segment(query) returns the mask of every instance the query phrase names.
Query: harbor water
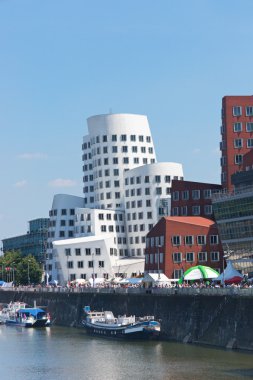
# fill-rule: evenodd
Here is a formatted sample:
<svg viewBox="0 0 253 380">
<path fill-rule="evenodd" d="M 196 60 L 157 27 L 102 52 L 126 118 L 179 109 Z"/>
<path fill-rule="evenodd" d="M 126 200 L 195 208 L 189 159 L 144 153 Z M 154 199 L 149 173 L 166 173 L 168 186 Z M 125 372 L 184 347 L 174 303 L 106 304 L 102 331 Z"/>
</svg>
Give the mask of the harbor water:
<svg viewBox="0 0 253 380">
<path fill-rule="evenodd" d="M 95 380 L 101 380 L 105 379 L 112 380 L 128 379 L 137 380 L 147 379 L 168 380 L 208 380 L 219 379 L 244 380 L 253 378 L 253 353 L 217 349 L 184 344 L 156 341 L 123 341 L 100 338 L 90 337 L 81 329 L 55 327 L 40 329 L 28 329 L 1 325 L 0 330 L 0 360 L 1 380 L 9 379 L 28 380 L 78 380 L 86 379 Z"/>
</svg>

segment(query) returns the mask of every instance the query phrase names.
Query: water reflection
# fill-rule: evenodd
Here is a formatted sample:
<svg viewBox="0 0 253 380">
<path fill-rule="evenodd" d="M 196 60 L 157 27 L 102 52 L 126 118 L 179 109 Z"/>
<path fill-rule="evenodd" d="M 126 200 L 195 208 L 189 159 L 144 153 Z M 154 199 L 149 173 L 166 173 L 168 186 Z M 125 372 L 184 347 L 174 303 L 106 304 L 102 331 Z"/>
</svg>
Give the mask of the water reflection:
<svg viewBox="0 0 253 380">
<path fill-rule="evenodd" d="M 91 337 L 87 336 L 83 330 L 55 327 L 43 329 L 30 329 L 0 326 L 1 342 L 0 348 L 1 374 L 1 379 L 38 380 L 43 379 L 80 380 L 84 379 L 99 380 L 103 379 L 118 380 L 128 378 L 135 380 L 149 379 L 166 380 L 195 380 L 230 379 L 235 380 L 248 379 L 253 377 L 252 353 L 246 352 L 226 351 L 203 347 L 165 342 L 143 342 L 117 341 Z"/>
</svg>

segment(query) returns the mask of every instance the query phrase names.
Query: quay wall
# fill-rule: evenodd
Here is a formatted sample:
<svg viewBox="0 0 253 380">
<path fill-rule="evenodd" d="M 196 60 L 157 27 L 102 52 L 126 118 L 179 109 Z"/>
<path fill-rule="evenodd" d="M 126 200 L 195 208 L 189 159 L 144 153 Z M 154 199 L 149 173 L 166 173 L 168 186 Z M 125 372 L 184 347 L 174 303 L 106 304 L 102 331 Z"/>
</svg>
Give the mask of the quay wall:
<svg viewBox="0 0 253 380">
<path fill-rule="evenodd" d="M 238 290 L 226 289 L 154 289 L 150 290 L 140 289 L 87 289 L 80 291 L 76 288 L 72 291 L 55 289 L 43 290 L 0 290 L 0 303 L 7 303 L 11 301 L 23 301 L 33 306 L 35 300 L 37 306 L 45 307 L 50 314 L 53 324 L 65 326 L 82 327 L 83 307 L 89 304 L 92 310 L 112 310 L 115 315 L 123 315 L 123 314 L 140 316 L 145 315 L 154 315 L 156 319 L 160 319 L 162 327 L 162 339 L 189 343 L 204 344 L 226 348 L 253 350 L 253 289 Z"/>
</svg>

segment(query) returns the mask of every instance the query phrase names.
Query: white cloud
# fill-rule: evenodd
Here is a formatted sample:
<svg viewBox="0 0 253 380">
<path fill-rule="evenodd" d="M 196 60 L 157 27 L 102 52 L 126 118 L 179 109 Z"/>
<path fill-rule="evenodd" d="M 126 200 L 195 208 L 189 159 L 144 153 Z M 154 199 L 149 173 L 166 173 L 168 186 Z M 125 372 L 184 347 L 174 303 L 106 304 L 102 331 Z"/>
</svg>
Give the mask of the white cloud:
<svg viewBox="0 0 253 380">
<path fill-rule="evenodd" d="M 54 187 L 72 187 L 76 186 L 76 182 L 75 181 L 70 179 L 66 179 L 58 178 L 59 179 L 55 179 L 49 182 L 49 186 Z"/>
<path fill-rule="evenodd" d="M 14 187 L 21 188 L 26 186 L 27 185 L 27 181 L 26 180 L 22 180 L 17 182 L 14 184 Z"/>
<path fill-rule="evenodd" d="M 18 158 L 28 160 L 29 160 L 46 159 L 48 156 L 46 154 L 37 152 L 38 153 L 24 153 L 19 155 Z"/>
</svg>

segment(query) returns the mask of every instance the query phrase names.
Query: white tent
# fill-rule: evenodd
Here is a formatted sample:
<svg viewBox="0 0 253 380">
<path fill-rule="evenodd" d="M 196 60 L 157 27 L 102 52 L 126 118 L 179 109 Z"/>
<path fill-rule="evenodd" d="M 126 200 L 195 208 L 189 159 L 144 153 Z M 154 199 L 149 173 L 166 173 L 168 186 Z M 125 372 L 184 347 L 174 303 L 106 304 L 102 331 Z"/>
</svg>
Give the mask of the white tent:
<svg viewBox="0 0 253 380">
<path fill-rule="evenodd" d="M 144 277 L 142 281 L 144 283 L 145 287 L 148 287 L 158 285 L 170 285 L 171 283 L 171 281 L 165 274 L 161 273 L 160 274 L 156 273 L 147 273 Z"/>
<path fill-rule="evenodd" d="M 103 284 L 105 282 L 105 278 L 95 278 L 93 283 L 93 278 L 91 278 L 90 277 L 89 282 L 91 285 L 92 287 L 93 285 L 96 286 L 99 284 Z"/>
<path fill-rule="evenodd" d="M 222 283 L 224 282 L 228 284 L 231 283 L 236 283 L 240 282 L 243 278 L 243 275 L 238 271 L 234 268 L 231 260 L 228 260 L 227 262 L 227 266 L 224 271 L 224 272 L 219 275 L 215 280 L 216 281 L 221 281 Z"/>
</svg>

